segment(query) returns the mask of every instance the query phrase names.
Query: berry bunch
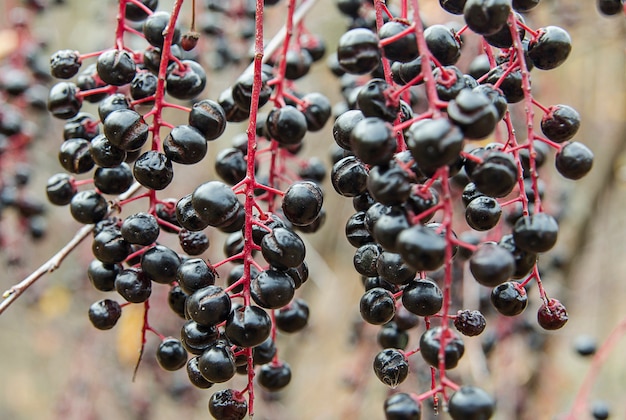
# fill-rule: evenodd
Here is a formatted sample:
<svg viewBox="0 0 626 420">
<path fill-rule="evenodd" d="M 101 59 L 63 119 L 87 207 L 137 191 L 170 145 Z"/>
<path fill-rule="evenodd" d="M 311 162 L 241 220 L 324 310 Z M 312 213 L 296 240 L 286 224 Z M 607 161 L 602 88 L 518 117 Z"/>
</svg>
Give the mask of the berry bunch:
<svg viewBox="0 0 626 420">
<path fill-rule="evenodd" d="M 549 159 L 549 149 L 555 150 L 555 168 L 563 177 L 576 180 L 590 172 L 594 155 L 584 144 L 573 140 L 580 125 L 580 115 L 568 105 L 543 106 L 532 97 L 530 69 L 551 70 L 564 63 L 571 51 L 571 39 L 565 30 L 554 25 L 532 30 L 521 15 L 538 5 L 539 1 L 479 0 L 439 1 L 442 8 L 452 15 L 462 15 L 465 25 L 457 30 L 440 24 L 425 27 L 417 0 L 403 0 L 398 11 L 381 2 L 337 1 L 338 9 L 352 19 L 349 30 L 340 38 L 333 70 L 342 80 L 346 111 L 339 115 L 333 127 L 334 140 L 343 151 L 332 168 L 332 184 L 340 195 L 353 198 L 355 213 L 346 224 L 346 237 L 355 248 L 354 267 L 363 277 L 365 291 L 360 302 L 361 317 L 370 324 L 384 325 L 378 340 L 384 348 L 374 359 L 374 373 L 384 383 L 393 388 L 407 378 L 411 356 L 418 352 L 433 371 L 431 389 L 421 394 L 393 394 L 384 403 L 387 419 L 419 419 L 423 401 L 433 399 L 436 407 L 441 397 L 453 419 L 489 418 L 494 410 L 494 400 L 480 388 L 456 385 L 446 372 L 456 367 L 465 352 L 462 336 L 480 335 L 487 323 L 482 313 L 472 308 L 453 311 L 463 284 L 472 280 L 491 289 L 491 301 L 498 313 L 509 317 L 521 314 L 528 304 L 527 287 L 536 283 L 542 303 L 537 313 L 537 323 L 546 330 L 560 329 L 569 319 L 564 305 L 545 291 L 537 266 L 540 255 L 555 246 L 558 234 L 558 221 L 544 209 L 539 168 Z M 516 135 L 509 105 L 520 102 L 524 104 L 526 133 Z M 455 66 L 466 44 L 474 43 L 479 53 L 465 72 Z M 416 328 L 421 317 L 425 326 L 416 349 L 407 350 L 409 330 Z M 454 267 L 467 259 L 471 278 L 464 279 Z M 459 200 L 463 203 L 464 221 L 457 217 Z M 535 125 L 536 109 L 542 113 L 540 128 Z"/>
<path fill-rule="evenodd" d="M 42 61 L 45 57 L 42 45 L 31 31 L 35 12 L 40 9 L 34 4 L 28 4 L 23 7 L 7 8 L 6 19 L 2 21 L 9 25 L 0 32 L 2 44 L 0 51 L 0 210 L 2 214 L 2 232 L 0 236 L 0 245 L 8 254 L 8 263 L 13 264 L 20 263 L 23 246 L 23 238 L 40 239 L 46 234 L 45 204 L 27 191 L 33 174 L 30 165 L 30 147 L 41 134 L 37 127 L 39 123 L 46 120 L 46 109 L 47 83 L 51 77 Z M 15 218 L 7 212 L 10 208 L 15 211 Z"/>
<path fill-rule="evenodd" d="M 337 7 L 351 21 L 328 62 L 334 75 L 340 77 L 344 102 L 332 108 L 326 96 L 301 91 L 296 84 L 325 53 L 323 40 L 307 30 L 302 18 L 314 0 L 285 0 L 285 24 L 278 36 L 264 45 L 265 10 L 278 1 L 209 2 L 200 15 L 194 1 L 176 0 L 170 13 L 158 9 L 158 0 L 118 0 L 117 27 L 112 48 L 85 54 L 70 49 L 54 52 L 49 63 L 53 77 L 65 80 L 53 86 L 45 103 L 54 116 L 66 121 L 58 158 L 65 171 L 48 179 L 47 196 L 54 205 L 68 205 L 74 220 L 87 225 L 72 246 L 93 232 L 88 278 L 97 290 L 122 296 L 99 300 L 89 307 L 89 321 L 101 331 L 115 327 L 126 306 L 139 303 L 144 309 L 142 340 L 152 333 L 160 339 L 155 358 L 164 370 L 186 369 L 190 382 L 199 389 L 229 383 L 210 397 L 209 412 L 217 419 L 240 419 L 253 414 L 256 384 L 271 392 L 283 389 L 291 380 L 291 368 L 276 349 L 276 336 L 300 331 L 308 324 L 309 308 L 297 291 L 309 276 L 302 233 L 316 232 L 325 220 L 321 184 L 326 174 L 319 158 L 301 158 L 306 133 L 321 130 L 334 112 L 333 137 L 337 145 L 330 180 L 338 194 L 352 198 L 355 212 L 345 225 L 346 238 L 356 249 L 353 262 L 365 285 L 358 307 L 364 322 L 382 326 L 377 340 L 383 348 L 372 361 L 375 377 L 394 389 L 422 362 L 431 386 L 420 393 L 391 391 L 383 407 L 387 419 L 419 419 L 427 403 L 447 411 L 453 419 L 491 418 L 495 410 L 494 398 L 480 386 L 458 384 L 449 372 L 462 362 L 467 338 L 483 334 L 491 311 L 509 318 L 526 311 L 533 286 L 539 294 L 537 324 L 548 331 L 562 328 L 569 318 L 564 305 L 545 290 L 537 263 L 558 241 L 558 220 L 545 205 L 544 165 L 553 157 L 555 170 L 567 179 L 581 179 L 592 169 L 593 153 L 575 138 L 581 122 L 578 112 L 566 104 L 542 105 L 532 94 L 530 72 L 556 68 L 568 59 L 572 43 L 567 31 L 555 25 L 534 29 L 526 24 L 524 14 L 538 5 L 540 0 L 439 0 L 444 11 L 458 17 L 459 26 L 426 25 L 419 0 L 399 0 L 397 5 L 378 0 L 336 0 Z M 247 132 L 233 137 L 231 146 L 218 153 L 213 168 L 220 178 L 207 180 L 185 195 L 167 199 L 159 195 L 173 182 L 176 166 L 202 163 L 213 141 L 222 137 L 228 124 L 247 121 Z M 215 100 L 203 98 L 209 68 L 235 67 L 246 55 L 252 41 L 251 64 Z M 167 287 L 169 308 L 180 318 L 180 336 L 164 336 L 151 322 L 150 309 L 159 306 L 151 291 Z M 475 282 L 492 308 L 467 306 L 460 295 Z M 224 258 L 212 263 L 204 255 L 217 230 L 225 234 Z M 597 0 L 598 10 L 609 16 L 623 11 L 623 1 Z M 14 299 L 37 278 L 29 278 L 4 296 Z M 182 115 L 186 123 L 175 125 L 165 119 L 166 110 Z M 191 29 L 184 31 L 181 15 L 190 4 Z M 238 390 L 229 381 L 239 372 L 247 384 Z M 129 213 L 127 204 L 145 202 L 144 211 Z M 97 105 L 97 116 L 82 111 L 85 101 Z M 596 418 L 608 417 L 606 406 L 593 407 Z M 515 133 L 517 102 L 524 130 Z M 32 87 L 8 98 L 30 99 Z M 180 249 L 168 245 L 166 234 L 176 235 Z M 195 13 L 202 17 L 197 33 Z"/>
<path fill-rule="evenodd" d="M 50 177 L 47 187 L 48 200 L 57 205 L 69 205 L 71 214 L 80 223 L 93 225 L 92 251 L 95 258 L 87 269 L 90 281 L 98 291 L 116 291 L 126 303 L 104 298 L 89 307 L 89 318 L 96 329 L 113 329 L 127 304 L 144 304 L 143 343 L 150 331 L 162 340 L 155 355 L 163 370 L 177 370 L 185 366 L 191 383 L 201 389 L 231 380 L 237 372 L 248 376 L 244 390 L 228 389 L 215 392 L 209 402 L 209 412 L 218 419 L 242 418 L 253 411 L 255 374 L 260 385 L 272 392 L 284 388 L 292 378 L 289 365 L 279 357 L 275 344 L 277 332 L 293 333 L 307 326 L 309 310 L 305 301 L 295 297 L 296 291 L 308 278 L 304 242 L 297 232 L 315 232 L 324 222 L 322 182 L 326 171 L 319 161 L 298 158 L 306 132 L 321 130 L 331 115 L 330 102 L 321 94 L 301 94 L 294 84 L 324 52 L 323 44 L 304 41 L 315 38 L 306 31 L 301 14 L 295 17 L 296 1 L 290 0 L 281 50 L 266 57 L 271 64 L 263 64 L 263 1 L 256 5 L 255 62 L 216 101 L 200 98 L 208 79 L 202 64 L 177 52 L 195 47 L 195 30 L 183 35 L 178 23 L 184 1 L 177 0 L 171 13 L 157 10 L 157 1 L 120 0 L 114 48 L 85 55 L 68 49 L 55 52 L 50 59 L 52 75 L 67 80 L 51 87 L 47 105 L 53 116 L 67 120 L 58 159 L 67 172 Z M 214 170 L 223 180 L 208 180 L 180 199 L 161 199 L 156 195 L 174 179 L 174 164 L 192 165 L 205 158 L 209 143 L 222 135 L 227 123 L 249 120 L 247 133 L 234 138 L 233 145 L 217 154 Z M 168 303 L 174 313 L 184 319 L 179 338 L 162 336 L 149 322 L 152 289 L 160 283 L 169 287 Z M 225 258 L 214 263 L 199 257 L 209 248 L 208 228 L 229 234 L 224 243 Z M 168 107 L 188 114 L 188 123 L 176 126 L 164 120 L 163 111 Z M 147 199 L 147 210 L 117 218 L 128 203 Z M 182 253 L 163 245 L 162 232 L 177 234 Z M 125 35 L 140 37 L 149 45 L 141 51 L 129 48 Z M 84 100 L 98 104 L 98 117 L 80 111 Z M 224 285 L 216 284 L 220 268 L 232 262 Z M 262 119 L 257 110 L 266 103 L 272 104 L 269 113 Z M 167 101 L 167 96 L 180 100 L 193 100 L 191 107 Z M 83 68 L 83 62 L 96 57 L 96 63 Z M 131 22 L 140 22 L 141 32 L 132 28 Z M 76 179 L 80 174 L 92 174 L 88 179 Z M 254 255 L 260 250 L 265 264 Z M 105 195 L 120 195 L 111 201 Z"/>
</svg>

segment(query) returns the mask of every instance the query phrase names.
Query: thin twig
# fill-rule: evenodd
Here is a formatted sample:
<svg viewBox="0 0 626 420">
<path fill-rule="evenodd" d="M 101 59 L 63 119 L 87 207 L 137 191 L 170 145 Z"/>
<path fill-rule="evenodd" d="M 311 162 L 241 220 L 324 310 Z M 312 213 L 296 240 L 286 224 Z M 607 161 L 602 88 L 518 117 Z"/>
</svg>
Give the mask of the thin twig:
<svg viewBox="0 0 626 420">
<path fill-rule="evenodd" d="M 286 30 L 286 25 L 283 25 L 281 28 L 264 48 L 264 55 L 262 59 L 262 63 L 266 63 L 283 43 L 285 38 Z M 295 11 L 293 17 L 293 27 L 300 23 L 316 2 L 318 0 L 304 0 L 301 4 Z M 245 71 L 250 71 L 254 67 L 252 62 Z"/>
<path fill-rule="evenodd" d="M 83 240 L 87 238 L 94 229 L 94 225 L 86 225 L 79 229 L 68 243 L 53 256 L 27 277 L 7 290 L 2 295 L 3 299 L 0 303 L 0 315 L 26 290 L 47 273 L 55 271 L 61 264 L 64 260 Z M 136 194 L 142 186 L 138 183 L 134 183 L 128 191 L 118 197 L 116 201 L 124 200 Z M 107 217 L 116 211 L 116 206 L 111 206 L 109 211 Z"/>
</svg>

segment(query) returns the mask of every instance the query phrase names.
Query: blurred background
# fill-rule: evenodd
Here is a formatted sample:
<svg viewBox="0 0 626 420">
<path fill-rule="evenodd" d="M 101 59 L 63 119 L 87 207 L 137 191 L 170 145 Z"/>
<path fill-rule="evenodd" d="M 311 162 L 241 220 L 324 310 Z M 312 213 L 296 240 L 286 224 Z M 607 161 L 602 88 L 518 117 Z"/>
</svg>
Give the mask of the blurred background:
<svg viewBox="0 0 626 420">
<path fill-rule="evenodd" d="M 504 335 L 512 320 L 491 316 L 484 335 L 465 339 L 466 355 L 450 376 L 462 383 L 478 384 L 496 396 L 499 407 L 495 419 L 553 419 L 570 409 L 591 361 L 578 355 L 574 346 L 584 336 L 600 345 L 626 315 L 626 190 L 625 17 L 600 17 L 593 1 L 545 0 L 524 19 L 532 29 L 552 24 L 566 28 L 573 40 L 574 48 L 566 64 L 550 72 L 532 71 L 533 93 L 542 105 L 568 104 L 580 112 L 583 124 L 576 138 L 595 152 L 594 170 L 578 183 L 563 180 L 553 169 L 553 156 L 540 173 L 547 183 L 546 207 L 560 215 L 560 235 L 556 248 L 541 257 L 545 267 L 543 278 L 549 295 L 566 303 L 570 320 L 563 330 L 547 333 L 535 326 L 536 288 L 530 290 L 531 305 L 521 317 L 527 328 L 524 334 Z M 201 392 L 189 385 L 184 369 L 174 373 L 162 371 L 153 356 L 159 340 L 151 335 L 135 381 L 131 380 L 138 353 L 143 310 L 140 305 L 126 307 L 118 326 L 107 332 L 95 330 L 87 319 L 89 304 L 108 296 L 93 289 L 85 273 L 92 254 L 88 239 L 53 273 L 45 276 L 0 317 L 0 419 L 136 419 L 209 418 L 207 403 L 212 391 L 226 386 L 243 387 L 245 377 Z M 379 348 L 375 338 L 379 328 L 361 324 L 357 305 L 364 288 L 351 263 L 354 250 L 344 237 L 344 224 L 354 211 L 350 200 L 338 196 L 325 180 L 327 222 L 318 233 L 306 237 L 311 280 L 298 292 L 310 304 L 310 327 L 295 336 L 280 335 L 278 345 L 281 357 L 292 366 L 293 377 L 288 389 L 273 396 L 259 391 L 255 419 L 383 419 L 382 403 L 389 392 L 372 374 L 372 361 Z M 32 29 L 49 54 L 59 49 L 74 49 L 84 53 L 107 48 L 113 45 L 116 1 L 68 0 L 35 16 Z M 47 206 L 48 235 L 40 241 L 17 240 L 0 258 L 3 266 L 0 287 L 3 291 L 26 276 L 70 240 L 80 226 L 70 218 L 69 209 Z M 45 116 L 37 120 L 39 135 L 30 152 L 32 194 L 45 198 L 46 179 L 62 170 L 56 158 L 62 138 L 62 122 Z M 620 341 L 601 369 L 590 400 L 604 400 L 611 406 L 612 418 L 626 418 L 626 366 L 626 339 Z M 233 123 L 222 138 L 210 143 L 209 156 L 193 167 L 175 166 L 175 180 L 159 197 L 181 197 L 206 180 L 214 179 L 213 158 L 238 134 L 245 132 L 246 123 Z M 348 22 L 339 14 L 332 0 L 319 0 L 306 20 L 307 29 L 323 38 L 331 55 Z M 322 60 L 297 85 L 302 92 L 322 92 L 335 104 L 341 100 L 339 85 Z M 163 334 L 178 336 L 182 321 L 167 308 L 165 287 L 153 288 L 151 321 Z M 321 132 L 307 135 L 304 154 L 319 156 L 331 170 L 332 126 L 329 122 Z M 208 85 L 202 97 L 215 98 L 240 74 L 232 66 L 226 70 L 208 72 Z M 414 371 L 398 390 L 420 393 L 430 388 L 420 356 L 415 356 Z M 453 20 L 433 1 L 422 1 L 426 23 L 445 23 Z M 267 12 L 268 40 L 282 24 L 286 7 L 283 2 Z M 215 262 L 223 258 L 223 234 L 210 232 L 211 247 L 204 256 Z M 510 109 L 523 133 L 523 108 L 516 105 Z M 476 286 L 465 293 L 476 302 L 485 291 Z M 409 347 L 416 347 L 421 329 L 413 330 Z M 215 57 L 203 52 L 202 59 L 207 66 L 215 65 Z M 496 338 L 487 356 L 483 349 L 490 336 Z M 175 111 L 166 118 L 173 123 L 184 120 Z M 11 229 L 11 214 L 2 221 L 3 229 Z M 21 264 L 7 264 L 14 254 L 20 255 Z M 171 2 L 161 0 L 160 10 L 169 10 Z M 210 49 L 210 42 L 201 41 L 200 52 Z M 176 238 L 166 238 L 165 242 L 177 249 Z M 7 10 L 18 1 L 4 0 Z M 586 411 L 578 414 L 580 419 L 592 418 Z M 182 12 L 188 25 L 189 7 Z M 234 51 L 245 52 L 241 46 L 231 45 Z M 7 29 L 6 15 L 0 27 Z"/>
</svg>

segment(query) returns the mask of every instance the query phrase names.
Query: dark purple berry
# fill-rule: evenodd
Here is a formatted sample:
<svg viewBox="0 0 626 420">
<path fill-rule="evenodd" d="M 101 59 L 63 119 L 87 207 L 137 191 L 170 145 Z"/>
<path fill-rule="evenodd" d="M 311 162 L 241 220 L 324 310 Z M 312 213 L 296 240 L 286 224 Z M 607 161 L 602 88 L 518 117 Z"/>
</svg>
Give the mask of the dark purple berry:
<svg viewBox="0 0 626 420">
<path fill-rule="evenodd" d="M 367 322 L 374 325 L 381 325 L 390 321 L 393 317 L 395 313 L 395 300 L 393 296 L 389 291 L 379 287 L 368 290 L 361 298 L 360 303 L 360 312 L 363 319 Z"/>
<path fill-rule="evenodd" d="M 550 298 L 547 303 L 543 302 L 537 313 L 537 320 L 539 325 L 546 330 L 556 330 L 561 328 L 568 322 L 568 315 L 565 307 L 561 302 L 554 298 Z"/>
<path fill-rule="evenodd" d="M 535 40 L 531 40 L 528 49 L 528 54 L 535 67 L 544 70 L 548 70 L 553 69 L 561 65 L 567 58 L 571 52 L 572 42 L 568 33 L 562 28 L 555 26 L 548 26 L 538 30 L 540 36 Z"/>
<path fill-rule="evenodd" d="M 108 299 L 104 299 L 92 304 L 89 309 L 89 318 L 93 326 L 100 330 L 107 330 L 113 328 L 122 314 L 122 310 L 118 302 Z"/>
<path fill-rule="evenodd" d="M 486 320 L 482 313 L 476 310 L 459 310 L 454 320 L 454 326 L 460 333 L 466 336 L 475 336 L 481 334 L 484 330 L 486 326 Z"/>
<path fill-rule="evenodd" d="M 495 407 L 495 402 L 492 397 L 480 388 L 472 386 L 463 386 L 452 395 L 448 403 L 448 412 L 453 420 L 488 420 L 493 414 Z"/>
<path fill-rule="evenodd" d="M 380 64 L 381 56 L 378 45 L 379 40 L 376 34 L 368 29 L 362 28 L 357 28 L 350 30 L 342 35 L 339 41 L 337 52 L 338 60 L 341 67 L 349 73 L 354 74 L 365 74 L 374 70 Z"/>
<path fill-rule="evenodd" d="M 101 80 L 108 84 L 116 86 L 120 86 L 128 84 L 134 79 L 136 72 L 136 64 L 131 54 L 125 50 L 112 49 L 101 53 L 97 60 L 97 71 Z"/>
<path fill-rule="evenodd" d="M 380 381 L 389 387 L 394 388 L 405 380 L 408 375 L 409 365 L 404 353 L 397 349 L 385 349 L 378 353 L 374 360 L 373 364 L 374 372 Z"/>
<path fill-rule="evenodd" d="M 159 364 L 162 368 L 168 371 L 174 371 L 179 369 L 186 365 L 187 361 L 187 353 L 180 340 L 171 337 L 167 337 L 161 342 L 157 350 L 156 357 Z"/>
</svg>

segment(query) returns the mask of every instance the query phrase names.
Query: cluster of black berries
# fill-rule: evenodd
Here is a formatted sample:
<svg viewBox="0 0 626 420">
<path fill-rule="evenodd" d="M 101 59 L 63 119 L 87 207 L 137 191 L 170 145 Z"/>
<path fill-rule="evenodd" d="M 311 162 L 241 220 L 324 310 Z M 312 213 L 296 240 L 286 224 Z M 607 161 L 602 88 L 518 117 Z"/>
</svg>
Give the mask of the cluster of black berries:
<svg viewBox="0 0 626 420">
<path fill-rule="evenodd" d="M 543 303 L 537 314 L 538 325 L 549 330 L 561 328 L 568 319 L 565 307 L 556 299 L 547 297 L 537 267 L 539 255 L 553 248 L 558 238 L 557 220 L 543 210 L 542 201 L 544 188 L 537 169 L 549 158 L 549 148 L 556 150 L 555 167 L 564 178 L 579 179 L 590 171 L 594 156 L 587 147 L 573 139 L 581 123 L 577 111 L 566 105 L 543 106 L 532 98 L 529 71 L 533 68 L 548 70 L 560 66 L 570 54 L 572 40 L 564 29 L 551 25 L 534 31 L 525 25 L 522 15 L 536 6 L 540 1 L 480 0 L 439 1 L 445 11 L 463 16 L 465 25 L 461 30 L 437 24 L 424 28 L 416 1 L 405 2 L 401 11 L 358 0 L 338 0 L 338 9 L 352 19 L 349 29 L 339 40 L 336 61 L 330 61 L 331 70 L 341 79 L 345 110 L 337 117 L 332 131 L 339 148 L 331 174 L 334 188 L 343 196 L 352 197 L 356 212 L 346 223 L 346 237 L 355 248 L 354 267 L 363 277 L 365 292 L 360 301 L 360 313 L 367 323 L 383 326 L 378 342 L 385 348 L 374 359 L 374 374 L 392 388 L 405 380 L 409 371 L 409 357 L 418 351 L 427 364 L 438 370 L 438 382 L 422 395 L 401 393 L 390 396 L 384 405 L 387 419 L 420 419 L 421 403 L 451 387 L 455 391 L 446 404 L 453 419 L 489 418 L 494 410 L 493 398 L 477 387 L 460 387 L 450 382 L 445 371 L 456 367 L 465 350 L 461 335 L 474 336 L 482 333 L 487 323 L 482 313 L 476 310 L 451 311 L 454 304 L 462 304 L 457 293 L 469 279 L 454 279 L 458 260 L 468 260 L 469 270 L 476 282 L 491 289 L 491 302 L 500 315 L 518 316 L 527 306 L 526 286 L 535 280 Z M 456 66 L 467 30 L 476 34 L 483 51 L 464 72 Z M 522 101 L 526 106 L 526 140 L 515 134 L 508 105 Z M 408 352 L 409 330 L 416 327 L 421 316 L 427 328 L 420 333 L 419 347 Z M 532 126 L 534 107 L 542 110 L 541 133 Z M 464 208 L 464 220 L 456 217 L 460 201 Z M 488 144 L 475 142 L 487 138 L 493 141 Z"/>
<path fill-rule="evenodd" d="M 321 130 L 331 115 L 330 102 L 320 93 L 300 94 L 292 83 L 307 73 L 312 63 L 324 56 L 324 45 L 300 24 L 295 42 L 290 43 L 291 32 L 286 36 L 283 49 L 257 71 L 249 68 L 217 100 L 199 99 L 207 81 L 204 67 L 184 54 L 193 42 L 175 26 L 182 2 L 177 2 L 172 13 L 157 11 L 157 1 L 120 0 L 118 34 L 134 21 L 148 45 L 142 50 L 131 50 L 118 35 L 115 47 L 93 55 L 64 49 L 51 55 L 51 74 L 60 79 L 74 79 L 53 85 L 46 104 L 53 115 L 66 121 L 58 160 L 67 172 L 50 177 L 46 192 L 52 204 L 69 206 L 72 217 L 82 224 L 94 224 L 92 246 L 94 258 L 87 272 L 92 285 L 102 292 L 116 291 L 127 303 L 105 298 L 91 305 L 88 316 L 96 329 L 114 328 L 126 304 L 144 304 L 146 315 L 142 334 L 153 332 L 162 339 L 155 358 L 165 370 L 176 370 L 186 366 L 191 384 L 203 389 L 228 381 L 237 373 L 248 375 L 248 386 L 243 390 L 226 389 L 212 394 L 208 411 L 218 419 L 243 418 L 252 407 L 256 366 L 256 382 L 268 390 L 277 392 L 291 381 L 290 365 L 278 358 L 274 341 L 278 332 L 293 333 L 307 326 L 309 309 L 305 301 L 296 297 L 296 291 L 308 278 L 304 243 L 297 232 L 316 232 L 324 221 L 323 192 L 319 185 L 327 172 L 319 159 L 298 158 L 306 132 Z M 209 142 L 221 136 L 227 123 L 253 119 L 257 121 L 246 134 L 234 137 L 232 146 L 218 153 L 214 167 L 221 180 L 208 180 L 180 199 L 159 199 L 156 192 L 165 189 L 174 178 L 173 164 L 195 164 L 205 157 Z M 156 283 L 169 286 L 168 306 L 184 320 L 179 338 L 161 336 L 148 322 L 151 292 Z M 212 264 L 200 256 L 209 248 L 209 227 L 228 234 L 224 244 L 225 259 Z M 161 119 L 164 107 L 188 112 L 188 124 L 174 126 Z M 120 218 L 116 216 L 130 200 L 149 199 L 149 209 Z M 161 231 L 177 234 L 182 253 L 162 244 Z M 98 116 L 79 111 L 84 100 L 98 104 Z M 216 284 L 219 267 L 231 263 L 224 285 Z M 193 101 L 191 108 L 168 102 L 166 97 Z M 273 107 L 262 117 L 257 110 L 269 101 Z M 83 68 L 83 61 L 97 55 L 95 64 Z M 262 84 L 258 101 L 253 90 L 259 80 Z M 167 137 L 160 139 L 161 127 L 170 128 Z M 266 265 L 254 259 L 260 250 Z M 90 174 L 88 179 L 76 179 L 81 174 Z M 140 185 L 146 192 L 136 195 Z"/>
</svg>

